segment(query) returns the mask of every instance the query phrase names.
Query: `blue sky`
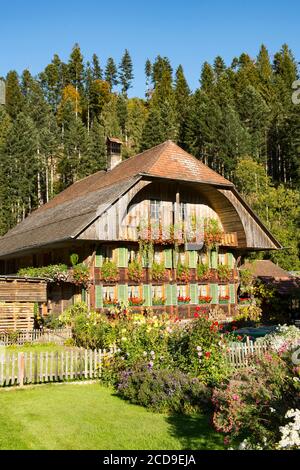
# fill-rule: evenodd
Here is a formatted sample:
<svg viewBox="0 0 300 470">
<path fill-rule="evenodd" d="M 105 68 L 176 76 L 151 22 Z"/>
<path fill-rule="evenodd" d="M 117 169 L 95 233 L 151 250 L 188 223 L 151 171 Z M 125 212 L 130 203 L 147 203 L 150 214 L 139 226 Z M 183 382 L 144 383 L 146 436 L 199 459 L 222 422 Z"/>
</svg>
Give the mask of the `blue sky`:
<svg viewBox="0 0 300 470">
<path fill-rule="evenodd" d="M 297 60 L 300 61 L 300 43 L 299 39 L 300 19 L 300 0 L 253 0 L 246 3 L 240 1 L 198 0 L 157 0 L 145 1 L 130 0 L 124 1 L 116 0 L 62 1 L 13 0 L 4 2 L 0 0 L 0 75 L 6 75 L 8 70 L 14 69 L 21 73 L 24 68 L 29 68 L 34 75 L 40 72 L 51 60 L 54 53 L 58 53 L 63 60 L 67 60 L 74 42 L 79 42 L 86 61 L 96 52 L 103 66 L 107 57 L 112 56 L 118 63 L 125 48 L 129 49 L 134 65 L 134 85 L 129 95 L 143 96 L 145 88 L 144 63 L 147 58 L 154 59 L 158 54 L 169 57 L 174 68 L 182 64 L 191 89 L 197 88 L 202 62 L 207 61 L 212 62 L 216 55 L 221 55 L 229 65 L 232 58 L 246 52 L 255 58 L 261 43 L 265 44 L 272 56 L 285 41 L 291 47 Z"/>
</svg>

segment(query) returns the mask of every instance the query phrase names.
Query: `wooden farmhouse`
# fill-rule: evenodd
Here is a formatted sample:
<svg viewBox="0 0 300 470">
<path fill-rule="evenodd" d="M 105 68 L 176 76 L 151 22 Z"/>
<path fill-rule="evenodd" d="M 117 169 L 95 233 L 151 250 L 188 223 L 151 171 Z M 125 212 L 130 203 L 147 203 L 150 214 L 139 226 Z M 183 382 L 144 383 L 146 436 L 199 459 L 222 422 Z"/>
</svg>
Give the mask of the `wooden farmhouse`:
<svg viewBox="0 0 300 470">
<path fill-rule="evenodd" d="M 35 211 L 0 239 L 0 274 L 16 274 L 19 269 L 32 266 L 36 267 L 64 263 L 71 268 L 70 255 L 78 253 L 79 261 L 88 267 L 90 282 L 81 286 L 71 281 L 51 283 L 48 287 L 49 308 L 54 312 L 59 312 L 76 301 L 81 299 L 97 310 L 110 308 L 119 302 L 131 305 L 137 310 L 150 307 L 159 311 L 170 311 L 182 317 L 192 316 L 196 305 L 219 305 L 230 317 L 236 311 L 238 282 L 237 265 L 249 251 L 281 249 L 280 245 L 239 194 L 232 183 L 205 165 L 171 141 L 167 141 L 138 155 L 122 161 L 120 140 L 110 138 L 108 148 L 108 170 L 98 172 L 75 183 L 46 204 Z"/>
</svg>

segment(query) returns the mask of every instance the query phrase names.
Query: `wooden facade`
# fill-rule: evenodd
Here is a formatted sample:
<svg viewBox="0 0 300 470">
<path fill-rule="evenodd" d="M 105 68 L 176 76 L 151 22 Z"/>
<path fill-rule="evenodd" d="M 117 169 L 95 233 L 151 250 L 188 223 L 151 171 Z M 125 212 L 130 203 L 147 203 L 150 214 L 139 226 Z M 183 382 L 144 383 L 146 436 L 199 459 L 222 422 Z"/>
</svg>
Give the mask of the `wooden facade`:
<svg viewBox="0 0 300 470">
<path fill-rule="evenodd" d="M 238 276 L 237 265 L 249 251 L 279 249 L 280 245 L 243 200 L 230 182 L 207 167 L 170 141 L 122 162 L 107 172 L 100 172 L 74 184 L 32 215 L 0 240 L 0 269 L 7 273 L 17 272 L 20 267 L 63 263 L 70 264 L 70 255 L 77 252 L 81 261 L 89 267 L 91 282 L 87 290 L 70 284 L 61 285 L 52 283 L 48 288 L 49 311 L 59 313 L 81 298 L 93 309 L 105 310 L 118 302 L 129 304 L 135 299 L 141 299 L 140 305 L 132 306 L 136 310 L 151 308 L 158 312 L 168 311 L 180 316 L 189 317 L 193 315 L 197 305 L 207 308 L 218 305 L 230 318 L 234 315 L 237 303 Z M 223 234 L 216 249 L 207 249 L 204 237 L 206 220 L 215 220 Z M 129 273 L 132 260 L 138 261 L 143 270 L 138 279 L 133 280 Z M 113 280 L 104 277 L 104 264 L 112 262 L 118 272 Z M 152 268 L 154 262 L 163 267 L 164 272 L 159 281 L 153 279 Z M 141 246 L 151 245 L 151 256 L 146 261 L 142 255 Z M 202 275 L 200 265 L 209 265 L 208 273 Z M 185 268 L 185 278 L 179 276 L 179 264 Z M 227 276 L 222 275 L 222 266 Z M 202 298 L 208 299 L 205 305 Z M 161 306 L 157 299 L 162 299 Z"/>
<path fill-rule="evenodd" d="M 37 279 L 28 279 L 5 276 L 0 276 L 0 331 L 31 329 L 34 327 L 34 317 L 35 311 L 42 313 L 46 313 L 47 292 L 47 284 L 45 280 Z"/>
</svg>

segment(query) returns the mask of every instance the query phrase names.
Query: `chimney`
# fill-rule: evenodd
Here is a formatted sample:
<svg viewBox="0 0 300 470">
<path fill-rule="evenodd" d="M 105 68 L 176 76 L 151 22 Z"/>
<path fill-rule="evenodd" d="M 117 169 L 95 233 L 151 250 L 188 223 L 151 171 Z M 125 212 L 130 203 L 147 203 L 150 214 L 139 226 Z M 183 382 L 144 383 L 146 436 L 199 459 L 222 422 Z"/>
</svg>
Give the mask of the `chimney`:
<svg viewBox="0 0 300 470">
<path fill-rule="evenodd" d="M 121 163 L 122 159 L 121 149 L 122 145 L 122 141 L 117 138 L 109 137 L 107 139 L 107 171 L 110 171 L 120 163 Z"/>
</svg>

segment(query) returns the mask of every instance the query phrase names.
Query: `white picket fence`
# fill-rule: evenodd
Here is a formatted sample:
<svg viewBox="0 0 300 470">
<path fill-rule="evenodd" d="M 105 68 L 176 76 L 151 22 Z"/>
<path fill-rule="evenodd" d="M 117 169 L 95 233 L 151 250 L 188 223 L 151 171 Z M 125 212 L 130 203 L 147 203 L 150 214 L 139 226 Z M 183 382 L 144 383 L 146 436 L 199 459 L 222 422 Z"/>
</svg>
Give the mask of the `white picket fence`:
<svg viewBox="0 0 300 470">
<path fill-rule="evenodd" d="M 249 366 L 251 361 L 253 357 L 262 357 L 268 350 L 268 346 L 259 342 L 254 342 L 249 340 L 245 343 L 235 342 L 231 343 L 230 347 L 227 351 L 227 358 L 230 364 L 235 367 L 245 367 Z"/>
<path fill-rule="evenodd" d="M 115 353 L 115 349 L 105 350 L 67 349 L 62 351 L 48 352 L 11 352 L 8 350 L 0 348 L 0 387 L 17 385 L 22 386 L 29 384 L 40 384 L 44 383 L 96 379 L 101 377 L 103 368 L 105 365 Z M 230 364 L 235 367 L 245 367 L 249 366 L 253 357 L 260 357 L 268 351 L 268 346 L 257 342 L 249 341 L 246 343 L 232 343 L 226 352 L 227 358 Z"/>
<path fill-rule="evenodd" d="M 17 385 L 21 386 L 29 384 L 70 381 L 95 379 L 101 377 L 104 363 L 114 354 L 115 350 L 85 350 L 80 348 L 53 352 L 20 352 L 16 353 L 4 351 L 0 352 L 0 386 L 12 386 Z"/>
<path fill-rule="evenodd" d="M 72 337 L 72 330 L 69 328 L 62 328 L 58 329 L 43 329 L 25 330 L 21 330 L 13 332 L 0 332 L 0 345 L 7 346 L 15 344 L 16 345 L 23 345 L 26 343 L 41 343 L 52 342 L 60 345 L 64 344 L 65 340 Z"/>
</svg>

